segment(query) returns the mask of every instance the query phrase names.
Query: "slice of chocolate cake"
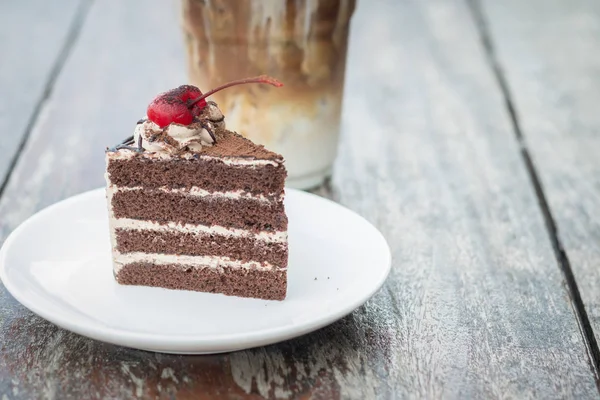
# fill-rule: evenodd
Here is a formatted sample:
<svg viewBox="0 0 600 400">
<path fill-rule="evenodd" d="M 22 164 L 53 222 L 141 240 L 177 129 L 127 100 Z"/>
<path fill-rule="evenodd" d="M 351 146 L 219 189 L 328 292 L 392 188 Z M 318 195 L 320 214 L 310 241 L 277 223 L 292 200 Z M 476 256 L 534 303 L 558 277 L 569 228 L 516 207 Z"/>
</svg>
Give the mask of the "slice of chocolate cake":
<svg viewBox="0 0 600 400">
<path fill-rule="evenodd" d="M 282 300 L 286 296 L 288 251 L 287 236 L 287 222 L 283 202 L 286 172 L 282 157 L 226 129 L 223 116 L 215 103 L 203 101 L 206 96 L 193 86 L 183 86 L 157 97 L 148 108 L 148 118 L 138 122 L 134 136 L 106 152 L 107 168 L 107 193 L 115 279 L 121 284 L 140 285 L 218 293 L 237 296 Z M 241 81 L 277 84 L 277 81 L 260 79 Z"/>
</svg>

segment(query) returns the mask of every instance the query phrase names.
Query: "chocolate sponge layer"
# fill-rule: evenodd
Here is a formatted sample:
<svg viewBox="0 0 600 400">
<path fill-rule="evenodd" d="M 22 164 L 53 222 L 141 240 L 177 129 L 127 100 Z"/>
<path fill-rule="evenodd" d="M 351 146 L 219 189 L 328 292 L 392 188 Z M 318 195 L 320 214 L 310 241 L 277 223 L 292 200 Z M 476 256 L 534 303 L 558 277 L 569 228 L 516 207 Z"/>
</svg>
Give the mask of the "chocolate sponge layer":
<svg viewBox="0 0 600 400">
<path fill-rule="evenodd" d="M 286 270 L 262 270 L 226 267 L 218 269 L 205 267 L 201 268 L 187 267 L 180 265 L 157 265 L 149 263 L 132 263 L 124 266 L 115 276 L 119 284 L 161 287 L 171 289 L 188 290 L 215 293 L 221 293 L 234 296 L 258 298 L 272 300 L 282 300 L 286 297 L 287 283 L 287 275 Z"/>
<path fill-rule="evenodd" d="M 254 167 L 228 165 L 223 162 L 216 160 L 174 158 L 167 160 L 156 160 L 139 156 L 129 159 L 110 159 L 107 168 L 110 180 L 115 186 L 134 187 L 142 186 L 148 188 L 166 187 L 173 188 L 190 188 L 194 185 L 210 192 L 243 191 L 255 194 L 278 194 L 283 191 L 284 183 L 287 174 L 283 164 L 258 166 Z"/>
<path fill-rule="evenodd" d="M 117 191 L 113 196 L 112 201 L 113 210 L 115 217 L 155 221 L 160 223 L 173 222 L 199 224 L 210 226 L 218 225 L 230 228 L 238 228 L 256 232 L 263 231 L 273 232 L 287 230 L 287 218 L 284 212 L 283 202 L 267 202 L 245 199 L 213 198 L 148 190 Z"/>
<path fill-rule="evenodd" d="M 250 236 L 233 236 L 156 231 L 148 230 L 136 230 L 116 229 L 117 249 L 121 253 L 138 252 L 187 255 L 202 255 L 227 257 L 244 262 L 254 261 L 259 262 L 267 262 L 275 266 L 282 268 L 287 266 L 288 256 L 288 247 L 286 243 L 257 240 Z"/>
</svg>

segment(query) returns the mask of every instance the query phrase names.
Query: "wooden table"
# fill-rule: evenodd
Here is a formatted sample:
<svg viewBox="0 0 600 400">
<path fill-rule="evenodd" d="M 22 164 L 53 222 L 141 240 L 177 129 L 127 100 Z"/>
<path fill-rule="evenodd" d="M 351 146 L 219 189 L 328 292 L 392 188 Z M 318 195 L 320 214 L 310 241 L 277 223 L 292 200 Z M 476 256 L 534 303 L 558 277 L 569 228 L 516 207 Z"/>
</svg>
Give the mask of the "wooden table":
<svg viewBox="0 0 600 400">
<path fill-rule="evenodd" d="M 181 399 L 332 398 L 598 398 L 600 324 L 600 58 L 600 2 L 593 0 L 410 0 L 362 1 L 353 20 L 341 145 L 332 184 L 318 191 L 365 216 L 383 232 L 393 249 L 393 270 L 383 289 L 364 306 L 337 323 L 312 334 L 272 346 L 215 356 L 175 356 L 137 351 L 97 342 L 58 328 L 21 307 L 2 287 L 0 291 L 0 390 L 2 399 L 62 398 L 177 398 Z M 130 128 L 154 94 L 185 81 L 182 41 L 173 0 L 22 0 L 0 4 L 0 240 L 32 213 L 65 197 L 103 185 L 104 148 L 131 133 Z"/>
</svg>

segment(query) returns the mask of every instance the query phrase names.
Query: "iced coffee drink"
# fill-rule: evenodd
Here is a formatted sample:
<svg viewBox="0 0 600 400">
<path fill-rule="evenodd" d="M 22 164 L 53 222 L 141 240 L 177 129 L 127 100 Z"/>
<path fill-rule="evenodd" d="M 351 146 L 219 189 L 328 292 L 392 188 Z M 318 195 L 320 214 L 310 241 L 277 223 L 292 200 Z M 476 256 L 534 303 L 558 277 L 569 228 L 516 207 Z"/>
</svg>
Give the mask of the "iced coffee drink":
<svg viewBox="0 0 600 400">
<path fill-rule="evenodd" d="M 183 25 L 186 42 L 188 69 L 191 83 L 203 89 L 241 78 L 264 74 L 275 77 L 284 83 L 284 87 L 276 90 L 264 85 L 245 85 L 215 94 L 213 98 L 226 116 L 227 127 L 243 134 L 272 150 L 284 154 L 289 175 L 288 186 L 306 188 L 320 184 L 330 172 L 336 153 L 339 131 L 349 24 L 356 0 L 183 0 Z"/>
</svg>

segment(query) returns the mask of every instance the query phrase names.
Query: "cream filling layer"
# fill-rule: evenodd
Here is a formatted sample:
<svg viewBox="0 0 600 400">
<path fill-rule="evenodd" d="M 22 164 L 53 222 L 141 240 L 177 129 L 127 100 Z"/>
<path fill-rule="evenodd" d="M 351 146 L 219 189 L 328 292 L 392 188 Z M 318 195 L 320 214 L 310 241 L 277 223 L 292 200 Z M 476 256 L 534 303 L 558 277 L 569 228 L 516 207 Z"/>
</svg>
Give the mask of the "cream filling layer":
<svg viewBox="0 0 600 400">
<path fill-rule="evenodd" d="M 287 231 L 275 232 L 266 232 L 254 233 L 243 229 L 227 228 L 220 226 L 209 226 L 190 224 L 184 224 L 172 222 L 165 224 L 160 224 L 155 222 L 121 218 L 116 219 L 114 217 L 111 221 L 112 229 L 141 230 L 146 230 L 160 232 L 185 233 L 198 234 L 214 234 L 223 236 L 242 237 L 251 237 L 257 240 L 268 242 L 277 242 L 286 243 L 288 236 Z"/>
<path fill-rule="evenodd" d="M 188 152 L 177 156 L 177 157 L 187 159 L 193 159 L 197 157 L 202 160 L 223 162 L 228 165 L 237 166 L 256 166 L 256 167 L 268 165 L 276 166 L 283 163 L 282 161 L 265 160 L 237 157 L 232 157 L 228 158 L 222 157 L 214 157 L 198 154 L 200 153 L 192 153 Z M 107 157 L 114 159 L 130 159 L 139 154 L 129 149 L 120 149 L 117 151 L 107 153 Z M 165 159 L 165 160 L 174 158 L 174 156 L 170 154 L 162 152 L 144 152 L 142 156 L 151 159 Z"/>
<path fill-rule="evenodd" d="M 175 189 L 166 187 L 162 187 L 154 189 L 149 189 L 139 186 L 135 187 L 113 186 L 113 193 L 121 191 L 140 191 L 144 190 L 149 191 L 156 190 L 164 193 L 213 198 L 224 198 L 237 200 L 241 199 L 254 200 L 269 203 L 273 202 L 273 200 L 263 195 L 256 195 L 242 191 L 214 192 L 210 192 L 201 188 L 196 187 Z M 283 200 L 283 195 L 280 195 L 274 200 L 278 202 Z"/>
<path fill-rule="evenodd" d="M 268 263 L 248 262 L 244 262 L 232 260 L 227 257 L 207 256 L 172 255 L 153 253 L 139 253 L 141 252 L 123 254 L 115 252 L 113 253 L 114 259 L 114 271 L 117 275 L 121 269 L 128 264 L 140 262 L 161 265 L 166 265 L 175 264 L 181 267 L 204 268 L 212 268 L 217 269 L 225 267 L 264 270 L 283 270 L 287 269 L 276 267 Z"/>
</svg>

